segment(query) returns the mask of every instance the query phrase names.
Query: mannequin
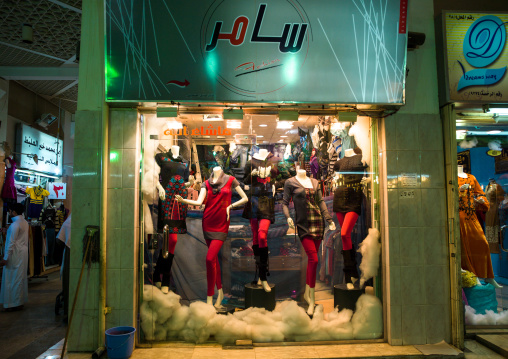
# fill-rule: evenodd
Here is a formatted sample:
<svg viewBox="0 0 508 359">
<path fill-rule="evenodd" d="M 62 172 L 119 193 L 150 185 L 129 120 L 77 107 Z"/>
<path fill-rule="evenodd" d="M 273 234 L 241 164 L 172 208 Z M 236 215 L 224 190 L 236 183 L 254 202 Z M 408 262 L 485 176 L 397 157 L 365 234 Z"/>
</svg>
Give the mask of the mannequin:
<svg viewBox="0 0 508 359">
<path fill-rule="evenodd" d="M 161 181 L 156 184 L 159 194 L 159 210 L 158 231 L 159 233 L 167 226 L 169 244 L 168 249 L 168 257 L 164 258 L 161 251 L 159 255 L 154 273 L 154 279 L 155 285 L 164 293 L 169 293 L 170 273 L 174 256 L 175 247 L 177 242 L 177 234 L 182 234 L 186 233 L 186 225 L 185 220 L 187 212 L 187 206 L 183 206 L 175 200 L 175 194 L 182 194 L 187 197 L 187 187 L 191 186 L 194 182 L 194 177 L 189 175 L 189 163 L 179 155 L 180 150 L 179 146 L 174 145 L 167 153 L 160 153 L 155 156 L 155 159 L 160 168 L 160 177 Z"/>
<path fill-rule="evenodd" d="M 476 179 L 473 175 L 464 172 L 461 165 L 458 169 L 459 176 L 458 180 L 459 188 L 459 208 L 460 226 L 461 248 L 461 264 L 462 268 L 474 273 L 479 278 L 484 278 L 485 282 L 492 284 L 496 288 L 503 288 L 495 281 L 490 254 L 489 245 L 482 228 L 476 216 L 476 206 L 483 207 L 484 211 L 489 209 L 489 204 L 481 187 Z"/>
<path fill-rule="evenodd" d="M 269 153 L 268 150 L 264 149 L 260 149 L 259 152 L 253 155 L 253 158 L 256 159 L 263 161 L 267 158 Z"/>
<path fill-rule="evenodd" d="M 485 193 L 488 201 L 491 206 L 485 215 L 485 232 L 487 241 L 489 244 L 490 252 L 496 254 L 500 253 L 500 232 L 499 207 L 504 198 L 505 193 L 501 186 L 496 182 L 494 178 L 490 178 Z"/>
<path fill-rule="evenodd" d="M 361 209 L 363 200 L 362 184 L 367 181 L 363 178 L 366 167 L 362 163 L 362 155 L 356 153 L 354 149 L 345 149 L 345 157 L 337 161 L 334 165 L 336 187 L 334 193 L 333 208 L 341 227 L 342 251 L 344 262 L 344 269 L 345 281 L 348 289 L 353 289 L 359 277 L 356 259 L 356 251 L 353 246 L 351 236 L 354 227 L 361 213 Z"/>
<path fill-rule="evenodd" d="M 207 281 L 207 304 L 212 305 L 215 286 L 218 288 L 218 296 L 214 307 L 219 308 L 224 297 L 221 281 L 221 274 L 217 256 L 224 242 L 227 238 L 227 233 L 229 229 L 230 217 L 230 209 L 240 206 L 248 202 L 247 196 L 241 188 L 238 181 L 232 176 L 226 175 L 223 171 L 221 167 L 215 167 L 210 178 L 202 184 L 198 199 L 194 201 L 182 198 L 179 194 L 175 196 L 176 200 L 189 205 L 200 206 L 206 200 L 202 224 L 204 237 L 209 248 L 206 257 Z M 231 205 L 231 191 L 232 187 L 240 195 L 241 199 Z"/>
<path fill-rule="evenodd" d="M 298 235 L 307 254 L 308 258 L 306 286 L 304 298 L 309 304 L 307 315 L 313 315 L 315 303 L 315 291 L 316 271 L 318 263 L 318 258 L 317 254 L 323 237 L 325 228 L 323 218 L 328 224 L 328 229 L 332 231 L 336 229 L 333 221 L 322 198 L 320 184 L 316 179 L 312 179 L 306 176 L 306 171 L 298 168 L 296 176 L 286 180 L 284 185 L 283 210 L 290 228 L 296 228 Z M 289 207 L 289 201 L 293 199 L 296 217 L 296 224 L 290 216 Z"/>
<path fill-rule="evenodd" d="M 5 159 L 6 172 L 3 186 L 1 196 L 4 202 L 4 212 L 8 212 L 9 206 L 17 202 L 17 194 L 14 177 L 16 169 L 16 163 L 12 156 L 10 156 Z"/>
<path fill-rule="evenodd" d="M 250 221 L 253 238 L 253 243 L 252 247 L 259 275 L 257 284 L 263 287 L 266 292 L 271 292 L 271 288 L 267 281 L 267 275 L 269 275 L 268 266 L 268 258 L 267 235 L 270 224 L 275 223 L 275 203 L 274 199 L 275 193 L 275 182 L 270 178 L 271 166 L 266 167 L 261 167 L 253 170 L 245 182 L 251 184 L 251 186 L 246 185 L 244 190 L 249 191 L 249 196 L 250 200 L 244 210 L 242 216 Z"/>
</svg>

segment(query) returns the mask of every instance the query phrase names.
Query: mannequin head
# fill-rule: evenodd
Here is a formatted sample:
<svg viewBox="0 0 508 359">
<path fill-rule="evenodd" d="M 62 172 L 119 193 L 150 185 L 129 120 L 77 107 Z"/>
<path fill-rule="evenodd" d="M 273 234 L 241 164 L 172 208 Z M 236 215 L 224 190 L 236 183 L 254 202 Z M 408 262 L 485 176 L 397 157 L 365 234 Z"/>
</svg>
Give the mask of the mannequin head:
<svg viewBox="0 0 508 359">
<path fill-rule="evenodd" d="M 298 169 L 297 172 L 297 177 L 303 178 L 306 177 L 306 170 L 302 169 Z"/>
<path fill-rule="evenodd" d="M 316 148 L 313 148 L 311 152 L 311 157 L 316 156 Z"/>
<path fill-rule="evenodd" d="M 219 166 L 217 166 L 213 168 L 213 176 L 216 180 L 222 173 L 222 168 Z"/>
</svg>

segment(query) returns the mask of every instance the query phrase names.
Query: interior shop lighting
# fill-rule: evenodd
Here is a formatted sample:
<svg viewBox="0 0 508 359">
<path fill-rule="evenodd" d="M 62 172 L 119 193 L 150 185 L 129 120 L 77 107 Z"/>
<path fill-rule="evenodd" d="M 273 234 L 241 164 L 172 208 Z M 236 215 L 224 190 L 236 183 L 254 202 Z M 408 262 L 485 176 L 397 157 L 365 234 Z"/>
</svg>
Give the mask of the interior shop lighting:
<svg viewBox="0 0 508 359">
<path fill-rule="evenodd" d="M 485 105 L 483 108 L 484 112 L 498 115 L 508 115 L 508 107 L 505 106 L 507 105 Z"/>
<path fill-rule="evenodd" d="M 161 108 L 157 108 L 156 113 L 157 113 L 157 117 L 177 117 L 178 115 L 178 108 L 176 107 L 159 107 Z"/>
<path fill-rule="evenodd" d="M 278 117 L 279 121 L 298 121 L 299 115 L 298 111 L 279 111 L 278 113 Z"/>
<path fill-rule="evenodd" d="M 226 127 L 230 129 L 241 129 L 242 127 L 242 123 L 239 121 L 227 121 Z"/>
<path fill-rule="evenodd" d="M 282 138 L 286 138 L 289 136 L 283 135 L 279 136 Z"/>
<path fill-rule="evenodd" d="M 466 137 L 467 131 L 465 130 L 456 130 L 456 139 L 458 140 L 462 140 Z"/>
<path fill-rule="evenodd" d="M 265 136 L 261 135 L 257 135 L 257 138 L 262 138 Z"/>
<path fill-rule="evenodd" d="M 490 130 L 492 131 L 487 131 L 487 134 L 499 134 L 503 131 L 499 130 Z"/>
<path fill-rule="evenodd" d="M 182 129 L 183 127 L 182 123 L 178 121 L 168 121 L 167 124 L 168 129 L 173 130 L 173 129 L 176 130 Z"/>
<path fill-rule="evenodd" d="M 223 110 L 223 118 L 226 120 L 243 120 L 244 114 L 244 113 L 243 109 L 236 109 L 228 108 Z"/>
<path fill-rule="evenodd" d="M 222 115 L 218 114 L 210 114 L 208 115 L 203 115 L 203 121 L 222 121 L 223 119 Z"/>
<path fill-rule="evenodd" d="M 355 112 L 339 112 L 337 116 L 339 122 L 356 122 L 357 120 L 357 113 Z"/>
<path fill-rule="evenodd" d="M 284 121 L 281 121 L 277 122 L 277 129 L 291 129 L 293 127 L 293 123 L 292 122 Z"/>
<path fill-rule="evenodd" d="M 266 127 L 269 125 L 265 124 L 260 124 L 259 127 Z"/>
</svg>

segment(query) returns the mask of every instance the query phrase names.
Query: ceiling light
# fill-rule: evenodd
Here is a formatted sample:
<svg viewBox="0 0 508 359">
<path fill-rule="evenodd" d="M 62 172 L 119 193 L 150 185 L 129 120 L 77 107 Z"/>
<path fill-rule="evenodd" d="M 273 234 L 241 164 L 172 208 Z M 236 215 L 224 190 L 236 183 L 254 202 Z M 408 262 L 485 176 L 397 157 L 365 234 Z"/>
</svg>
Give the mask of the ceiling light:
<svg viewBox="0 0 508 359">
<path fill-rule="evenodd" d="M 278 140 L 278 142 L 284 142 L 284 140 Z"/>
<path fill-rule="evenodd" d="M 178 108 L 176 107 L 159 107 L 161 108 L 157 108 L 156 113 L 157 111 L 157 116 L 158 118 L 163 117 L 177 117 L 178 115 Z"/>
<path fill-rule="evenodd" d="M 269 143 L 269 141 L 265 140 L 264 139 L 263 143 Z"/>
<path fill-rule="evenodd" d="M 259 127 L 267 127 L 267 125 L 265 124 L 260 124 Z"/>
<path fill-rule="evenodd" d="M 226 127 L 230 129 L 241 129 L 242 127 L 242 123 L 239 121 L 227 121 L 227 123 Z"/>
<path fill-rule="evenodd" d="M 277 128 L 280 129 L 291 129 L 293 127 L 293 123 L 292 122 L 284 121 L 280 121 L 278 122 L 277 123 Z"/>
<path fill-rule="evenodd" d="M 265 136 L 261 135 L 257 135 L 257 138 L 262 138 Z"/>
<path fill-rule="evenodd" d="M 182 123 L 177 121 L 168 121 L 167 123 L 168 129 L 182 129 L 183 127 Z"/>
<path fill-rule="evenodd" d="M 223 120 L 222 115 L 218 114 L 209 114 L 207 115 L 203 115 L 203 121 L 221 121 Z"/>
<path fill-rule="evenodd" d="M 492 131 L 487 131 L 487 134 L 498 134 L 502 132 L 501 130 L 490 130 Z"/>
<path fill-rule="evenodd" d="M 507 105 L 484 105 L 484 107 L 483 108 L 485 113 L 493 113 L 497 115 L 508 115 L 508 109 Z"/>
<path fill-rule="evenodd" d="M 282 135 L 279 137 L 283 138 L 287 138 L 289 136 Z"/>
<path fill-rule="evenodd" d="M 244 113 L 242 109 L 236 109 L 228 108 L 223 110 L 223 117 L 225 120 L 234 119 L 239 120 L 243 120 Z"/>
<path fill-rule="evenodd" d="M 298 111 L 279 111 L 278 116 L 279 121 L 298 121 L 299 115 Z"/>
</svg>

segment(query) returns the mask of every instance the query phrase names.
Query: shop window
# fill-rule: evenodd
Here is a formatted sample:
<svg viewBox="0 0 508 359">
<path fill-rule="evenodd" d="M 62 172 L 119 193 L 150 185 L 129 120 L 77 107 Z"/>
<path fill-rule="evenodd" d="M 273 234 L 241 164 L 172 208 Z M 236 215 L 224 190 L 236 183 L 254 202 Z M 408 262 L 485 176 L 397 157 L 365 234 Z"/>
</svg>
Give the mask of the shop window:
<svg viewBox="0 0 508 359">
<path fill-rule="evenodd" d="M 243 121 L 224 121 L 217 116 L 189 115 L 169 119 L 143 114 L 143 152 L 141 164 L 141 226 L 143 260 L 140 268 L 143 284 L 140 293 L 140 341 L 182 341 L 232 343 L 237 339 L 251 339 L 255 342 L 372 339 L 383 338 L 381 291 L 379 279 L 380 245 L 379 232 L 374 230 L 377 213 L 373 212 L 377 181 L 375 150 L 371 151 L 372 133 L 378 133 L 370 118 L 360 116 L 355 123 L 339 122 L 333 116 L 307 116 L 293 122 L 281 123 L 272 115 L 248 115 Z"/>
</svg>

